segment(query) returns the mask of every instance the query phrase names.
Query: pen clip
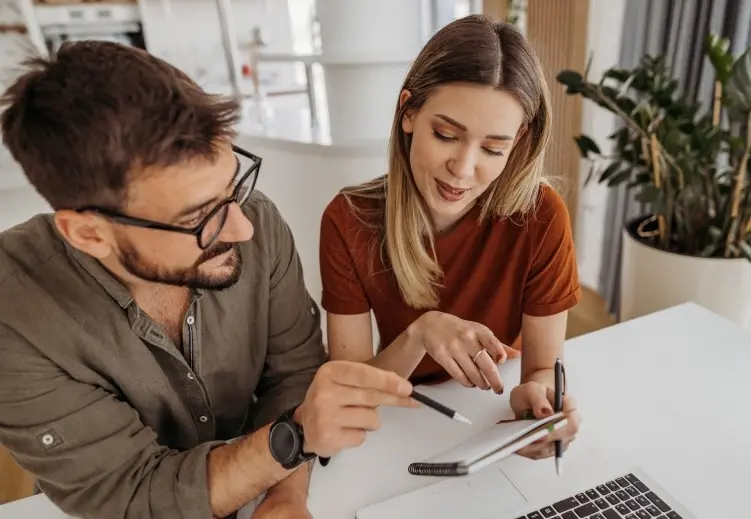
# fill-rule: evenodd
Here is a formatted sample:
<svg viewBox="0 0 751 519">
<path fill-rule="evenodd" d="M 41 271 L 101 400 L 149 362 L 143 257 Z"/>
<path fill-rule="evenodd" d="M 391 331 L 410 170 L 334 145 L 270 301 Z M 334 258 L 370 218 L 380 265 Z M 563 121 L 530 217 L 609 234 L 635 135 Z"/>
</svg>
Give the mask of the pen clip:
<svg viewBox="0 0 751 519">
<path fill-rule="evenodd" d="M 562 388 L 561 392 L 563 396 L 564 395 L 566 394 L 566 386 L 567 388 L 566 379 L 566 373 L 564 364 L 561 362 L 562 383 Z"/>
</svg>

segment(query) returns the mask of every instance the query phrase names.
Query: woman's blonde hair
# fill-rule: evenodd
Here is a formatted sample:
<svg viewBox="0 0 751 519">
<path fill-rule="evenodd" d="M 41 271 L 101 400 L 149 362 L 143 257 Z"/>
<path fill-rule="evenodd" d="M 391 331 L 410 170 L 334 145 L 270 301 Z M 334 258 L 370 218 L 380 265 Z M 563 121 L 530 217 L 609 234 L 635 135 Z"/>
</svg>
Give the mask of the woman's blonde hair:
<svg viewBox="0 0 751 519">
<path fill-rule="evenodd" d="M 385 254 L 384 263 L 392 269 L 405 302 L 413 308 L 435 308 L 438 303 L 437 287 L 442 273 L 436 258 L 431 222 L 424 202 L 412 176 L 409 159 L 411 137 L 402 130 L 402 120 L 408 110 L 419 109 L 433 90 L 442 85 L 457 82 L 471 83 L 491 86 L 515 95 L 525 111 L 524 130 L 509 156 L 504 172 L 488 188 L 477 201 L 482 204 L 481 219 L 492 217 L 501 218 L 529 212 L 534 206 L 543 178 L 544 151 L 549 140 L 551 126 L 549 93 L 542 69 L 534 52 L 519 30 L 510 24 L 494 21 L 485 15 L 471 15 L 452 22 L 437 32 L 420 52 L 408 73 L 402 87 L 412 93 L 403 104 L 397 103 L 390 139 L 388 155 L 388 174 L 360 185 L 343 189 L 343 193 L 363 222 L 378 227 L 381 235 L 380 251 Z M 377 211 L 366 216 L 357 201 L 357 197 L 380 200 Z"/>
</svg>

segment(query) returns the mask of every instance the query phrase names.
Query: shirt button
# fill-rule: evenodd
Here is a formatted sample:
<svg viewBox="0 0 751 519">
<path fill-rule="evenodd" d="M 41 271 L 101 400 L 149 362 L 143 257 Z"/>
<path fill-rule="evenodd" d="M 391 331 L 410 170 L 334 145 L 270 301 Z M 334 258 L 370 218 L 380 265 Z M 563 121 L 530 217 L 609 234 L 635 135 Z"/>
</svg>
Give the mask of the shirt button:
<svg viewBox="0 0 751 519">
<path fill-rule="evenodd" d="M 195 320 L 194 316 L 190 315 L 192 316 L 188 316 L 186 321 L 188 325 L 190 325 L 194 324 Z"/>
<path fill-rule="evenodd" d="M 53 445 L 54 441 L 54 437 L 50 434 L 44 434 L 42 438 L 42 443 L 47 446 Z"/>
<path fill-rule="evenodd" d="M 193 380 L 194 379 L 194 375 L 192 373 L 188 372 L 187 375 L 187 377 L 189 380 Z"/>
<path fill-rule="evenodd" d="M 203 415 L 199 417 L 199 421 L 203 423 L 209 422 L 208 421 L 208 417 L 204 415 Z"/>
</svg>

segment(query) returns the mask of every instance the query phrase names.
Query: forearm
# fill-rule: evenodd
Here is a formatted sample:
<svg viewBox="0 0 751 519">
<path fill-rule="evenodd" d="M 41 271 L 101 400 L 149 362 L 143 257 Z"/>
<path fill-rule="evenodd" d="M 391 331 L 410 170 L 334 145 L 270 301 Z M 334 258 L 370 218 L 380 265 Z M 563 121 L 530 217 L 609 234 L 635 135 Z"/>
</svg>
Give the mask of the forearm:
<svg viewBox="0 0 751 519">
<path fill-rule="evenodd" d="M 213 449 L 208 456 L 207 477 L 211 509 L 215 517 L 223 517 L 229 515 L 271 488 L 289 475 L 290 471 L 283 468 L 272 456 L 268 448 L 269 424 L 239 441 Z"/>
<path fill-rule="evenodd" d="M 377 355 L 368 360 L 368 364 L 378 368 L 394 372 L 404 378 L 408 378 L 413 372 L 426 354 L 425 349 L 417 338 L 416 333 L 413 327 L 409 327 L 392 342 L 388 347 L 384 349 Z"/>
<path fill-rule="evenodd" d="M 267 499 L 290 501 L 305 503 L 307 502 L 311 471 L 313 462 L 311 461 L 303 465 L 293 473 L 270 488 L 267 493 Z"/>
<path fill-rule="evenodd" d="M 522 377 L 522 383 L 531 382 L 536 382 L 551 389 L 555 389 L 555 376 L 553 368 L 544 368 L 531 371 Z"/>
</svg>

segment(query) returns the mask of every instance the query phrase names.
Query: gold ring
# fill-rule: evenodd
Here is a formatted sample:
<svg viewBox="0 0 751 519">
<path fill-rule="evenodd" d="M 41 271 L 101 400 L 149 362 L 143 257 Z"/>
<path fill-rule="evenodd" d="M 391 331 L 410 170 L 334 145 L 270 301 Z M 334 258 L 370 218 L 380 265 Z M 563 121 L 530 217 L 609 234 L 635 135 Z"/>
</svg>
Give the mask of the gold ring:
<svg viewBox="0 0 751 519">
<path fill-rule="evenodd" d="M 483 349 L 476 353 L 474 357 L 473 358 L 473 362 L 476 363 L 478 358 L 484 353 L 487 353 L 487 351 L 484 347 Z"/>
</svg>

